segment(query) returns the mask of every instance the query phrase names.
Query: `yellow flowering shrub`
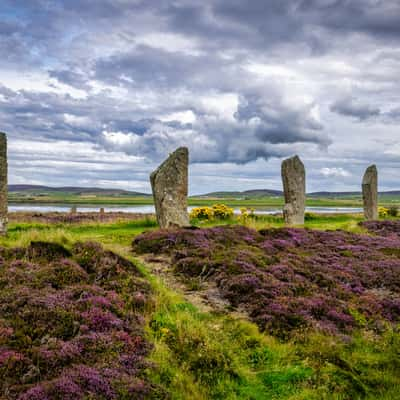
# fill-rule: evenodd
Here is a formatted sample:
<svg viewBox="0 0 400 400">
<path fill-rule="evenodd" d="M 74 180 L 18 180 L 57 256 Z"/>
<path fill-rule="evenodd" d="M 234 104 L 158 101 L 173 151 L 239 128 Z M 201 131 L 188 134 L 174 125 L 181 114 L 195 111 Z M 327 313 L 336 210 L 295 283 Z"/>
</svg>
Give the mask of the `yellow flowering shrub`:
<svg viewBox="0 0 400 400">
<path fill-rule="evenodd" d="M 378 213 L 380 218 L 386 218 L 388 216 L 389 210 L 388 208 L 383 207 L 379 207 L 378 209 Z"/>
<path fill-rule="evenodd" d="M 214 217 L 218 219 L 228 219 L 232 217 L 234 213 L 234 209 L 229 207 L 224 204 L 216 204 L 212 206 L 212 208 L 214 212 Z"/>
<path fill-rule="evenodd" d="M 249 208 L 242 207 L 241 209 L 240 207 L 240 215 L 238 216 L 238 220 L 242 223 L 246 223 L 246 221 L 250 218 L 254 217 L 254 213 L 255 209 L 253 208 L 249 209 Z"/>
<path fill-rule="evenodd" d="M 197 207 L 192 209 L 190 213 L 190 218 L 192 219 L 211 220 L 214 218 L 214 210 L 210 207 L 205 206 L 201 207 Z"/>
<path fill-rule="evenodd" d="M 216 204 L 211 207 L 204 206 L 200 207 L 193 208 L 190 213 L 190 218 L 193 219 L 205 220 L 220 219 L 228 219 L 232 217 L 234 213 L 234 209 L 222 204 Z"/>
</svg>

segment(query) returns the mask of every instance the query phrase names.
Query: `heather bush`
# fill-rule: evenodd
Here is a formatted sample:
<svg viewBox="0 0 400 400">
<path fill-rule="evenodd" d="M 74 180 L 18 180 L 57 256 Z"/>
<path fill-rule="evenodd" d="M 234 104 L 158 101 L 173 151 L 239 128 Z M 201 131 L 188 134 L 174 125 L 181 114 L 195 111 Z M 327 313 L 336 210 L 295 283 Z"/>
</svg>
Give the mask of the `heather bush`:
<svg viewBox="0 0 400 400">
<path fill-rule="evenodd" d="M 9 218 L 11 222 L 36 223 L 55 224 L 71 224 L 94 223 L 105 223 L 125 221 L 137 221 L 141 220 L 142 223 L 148 226 L 155 227 L 157 224 L 154 214 L 133 213 L 121 212 L 107 212 L 103 213 L 97 212 L 80 212 L 76 213 L 56 212 L 14 212 L 9 214 Z"/>
<path fill-rule="evenodd" d="M 175 272 L 187 277 L 199 277 L 203 280 L 213 280 L 217 285 L 222 296 L 229 300 L 232 306 L 244 308 L 261 329 L 283 338 L 288 338 L 298 331 L 311 328 L 331 334 L 348 333 L 363 326 L 379 331 L 384 322 L 395 323 L 400 322 L 400 261 L 398 255 L 387 250 L 400 248 L 399 236 L 376 237 L 354 234 L 342 231 L 330 232 L 288 228 L 257 231 L 238 226 L 225 227 L 192 230 L 184 229 L 146 233 L 136 238 L 133 245 L 135 251 L 165 253 L 171 256 Z M 393 222 L 387 225 L 392 228 Z"/>
<path fill-rule="evenodd" d="M 76 243 L 71 252 L 54 243 L 36 242 L 23 251 L 0 250 L 3 256 L 0 277 L 0 398 L 25 400 L 88 399 L 164 398 L 164 393 L 149 382 L 145 372 L 152 367 L 145 359 L 152 347 L 144 337 L 144 321 L 137 311 L 149 301 L 150 288 L 132 263 L 94 243 Z"/>
<path fill-rule="evenodd" d="M 383 221 L 364 221 L 359 223 L 359 225 L 366 229 L 370 232 L 376 235 L 381 236 L 387 237 L 394 236 L 395 238 L 400 236 L 400 221 L 396 220 L 387 220 Z"/>
<path fill-rule="evenodd" d="M 35 260 L 42 259 L 49 262 L 60 259 L 66 258 L 71 256 L 71 253 L 65 248 L 61 245 L 56 243 L 50 243 L 39 241 L 32 241 L 30 245 L 27 249 L 27 255 L 29 259 L 33 259 Z"/>
<path fill-rule="evenodd" d="M 84 283 L 88 283 L 89 279 L 89 276 L 83 268 L 77 263 L 71 260 L 63 259 L 48 264 L 39 269 L 35 275 L 37 284 L 41 287 L 50 285 L 56 289 L 75 284 Z"/>
</svg>

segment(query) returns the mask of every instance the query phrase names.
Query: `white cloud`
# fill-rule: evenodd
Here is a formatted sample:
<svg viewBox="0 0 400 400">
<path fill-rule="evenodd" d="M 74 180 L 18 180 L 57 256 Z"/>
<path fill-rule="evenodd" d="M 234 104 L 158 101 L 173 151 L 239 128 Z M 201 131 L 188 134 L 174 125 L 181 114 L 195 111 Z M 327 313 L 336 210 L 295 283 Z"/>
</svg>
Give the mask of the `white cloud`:
<svg viewBox="0 0 400 400">
<path fill-rule="evenodd" d="M 347 177 L 351 176 L 351 173 L 343 168 L 341 167 L 336 167 L 328 168 L 330 167 L 325 167 L 320 169 L 320 172 L 323 176 L 328 177 Z"/>
<path fill-rule="evenodd" d="M 187 110 L 183 111 L 180 111 L 159 117 L 160 120 L 164 122 L 174 121 L 178 121 L 184 124 L 192 123 L 196 121 L 196 116 L 192 110 Z"/>
</svg>

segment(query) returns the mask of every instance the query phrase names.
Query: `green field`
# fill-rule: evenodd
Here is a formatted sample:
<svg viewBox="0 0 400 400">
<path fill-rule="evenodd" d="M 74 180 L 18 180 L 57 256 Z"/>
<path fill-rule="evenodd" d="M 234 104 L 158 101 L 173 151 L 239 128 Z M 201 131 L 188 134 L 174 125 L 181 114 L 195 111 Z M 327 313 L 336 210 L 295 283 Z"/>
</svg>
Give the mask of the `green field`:
<svg viewBox="0 0 400 400">
<path fill-rule="evenodd" d="M 121 205 L 130 206 L 153 205 L 153 200 L 151 196 L 110 195 L 98 194 L 76 194 L 65 192 L 54 192 L 41 194 L 34 192 L 11 192 L 9 195 L 9 202 L 17 204 L 55 204 L 96 205 Z M 197 197 L 193 196 L 188 199 L 189 206 L 209 206 L 216 203 L 223 203 L 232 207 L 253 207 L 257 208 L 268 207 L 280 207 L 284 204 L 283 197 L 276 196 L 262 197 L 255 196 L 247 198 L 239 197 L 209 197 L 199 196 Z M 307 199 L 307 206 L 346 207 L 362 207 L 362 201 L 361 196 L 350 196 L 345 195 L 338 197 L 321 197 L 309 196 Z M 379 202 L 381 206 L 400 205 L 400 196 L 383 194 L 379 198 Z"/>
<path fill-rule="evenodd" d="M 322 399 L 399 399 L 400 379 L 399 351 L 400 337 L 398 331 L 390 329 L 380 338 L 359 332 L 348 345 L 341 338 L 314 333 L 284 342 L 266 334 L 260 333 L 257 326 L 242 317 L 233 314 L 202 310 L 190 302 L 181 291 L 169 285 L 162 275 L 155 274 L 143 261 L 134 257 L 131 252 L 131 243 L 134 237 L 142 232 L 157 229 L 157 224 L 153 218 L 134 221 L 115 221 L 110 223 L 50 224 L 18 221 L 10 223 L 8 238 L 0 238 L 0 245 L 7 247 L 27 246 L 33 240 L 56 242 L 70 249 L 76 241 L 96 241 L 134 262 L 152 285 L 154 296 L 152 306 L 144 310 L 148 338 L 155 345 L 150 358 L 157 367 L 150 378 L 155 383 L 166 389 L 173 399 L 289 399 L 293 400 Z M 306 223 L 306 227 L 316 229 L 343 229 L 355 232 L 365 232 L 358 224 L 362 216 L 342 215 L 313 216 Z M 247 222 L 249 226 L 257 229 L 283 226 L 282 218 L 274 216 L 264 216 Z M 214 226 L 216 221 L 199 223 L 199 226 Z M 238 220 L 232 219 L 222 224 L 237 224 Z"/>
<path fill-rule="evenodd" d="M 64 204 L 87 205 L 118 205 L 133 206 L 150 205 L 154 203 L 152 197 L 107 196 L 86 196 L 74 195 L 66 193 L 55 193 L 50 195 L 42 196 L 28 195 L 30 196 L 22 196 L 19 194 L 9 193 L 9 203 L 20 204 Z M 191 206 L 209 206 L 216 203 L 223 203 L 232 207 L 254 207 L 258 208 L 267 207 L 281 207 L 283 204 L 283 197 L 272 197 L 245 199 L 190 197 L 187 202 Z M 362 202 L 361 198 L 319 198 L 309 197 L 307 200 L 307 206 L 324 207 L 362 207 Z M 383 206 L 389 206 L 395 204 L 400 204 L 400 198 L 396 196 L 381 196 L 379 202 Z"/>
</svg>

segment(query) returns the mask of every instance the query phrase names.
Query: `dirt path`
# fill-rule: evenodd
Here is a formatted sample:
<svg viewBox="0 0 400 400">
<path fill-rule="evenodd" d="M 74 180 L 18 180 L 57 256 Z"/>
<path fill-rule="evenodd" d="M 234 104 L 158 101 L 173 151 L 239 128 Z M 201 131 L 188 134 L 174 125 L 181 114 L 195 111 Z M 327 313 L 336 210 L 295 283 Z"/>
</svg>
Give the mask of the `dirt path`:
<svg viewBox="0 0 400 400">
<path fill-rule="evenodd" d="M 146 255 L 134 256 L 149 268 L 152 273 L 160 278 L 166 286 L 183 295 L 186 300 L 203 312 L 209 312 L 229 314 L 238 318 L 249 318 L 244 311 L 233 309 L 227 300 L 221 297 L 219 290 L 214 282 L 210 281 L 202 281 L 197 278 L 189 281 L 176 274 L 174 274 L 171 259 L 165 255 Z"/>
</svg>

